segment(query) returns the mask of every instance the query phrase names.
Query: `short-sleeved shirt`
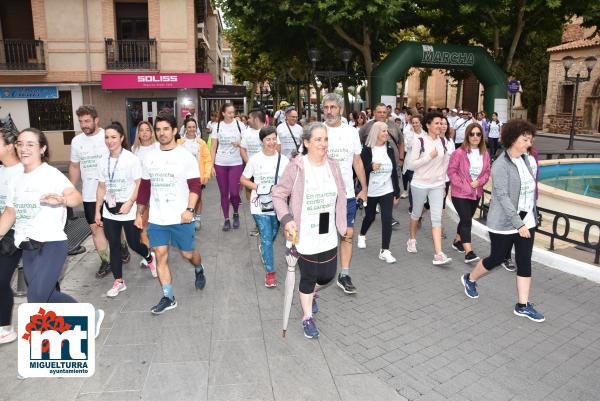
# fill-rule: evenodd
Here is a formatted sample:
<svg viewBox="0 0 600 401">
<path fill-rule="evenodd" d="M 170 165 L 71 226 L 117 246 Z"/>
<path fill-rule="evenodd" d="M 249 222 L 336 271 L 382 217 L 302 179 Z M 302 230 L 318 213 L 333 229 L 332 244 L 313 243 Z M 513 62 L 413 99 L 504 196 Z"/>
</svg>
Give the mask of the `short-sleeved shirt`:
<svg viewBox="0 0 600 401">
<path fill-rule="evenodd" d="M 135 180 L 140 179 L 142 174 L 141 169 L 141 163 L 138 157 L 124 148 L 118 158 L 102 158 L 98 163 L 97 173 L 99 182 L 105 183 L 106 190 L 105 201 L 109 193 L 114 193 L 117 202 L 125 202 L 131 198 L 136 186 Z M 106 205 L 103 205 L 102 217 L 118 221 L 126 221 L 135 220 L 137 205 L 134 203 L 129 212 L 124 215 L 111 213 L 107 210 Z"/>
<path fill-rule="evenodd" d="M 281 154 L 289 158 L 292 152 L 296 151 L 301 152 L 303 147 L 302 137 L 303 129 L 299 124 L 290 125 L 286 122 L 278 125 L 276 130 L 277 132 L 277 143 L 281 145 Z"/>
<path fill-rule="evenodd" d="M 289 159 L 283 156 L 279 157 L 277 151 L 274 155 L 268 156 L 261 151 L 251 157 L 246 165 L 242 175 L 248 179 L 254 176 L 254 182 L 258 185 L 271 186 L 275 184 L 275 173 L 277 169 L 277 163 L 279 159 L 278 181 L 281 177 L 285 169 L 289 162 Z M 250 208 L 251 214 L 257 214 L 274 215 L 276 212 L 262 212 L 260 205 L 257 199 L 257 194 L 256 190 L 252 190 L 250 201 Z"/>
<path fill-rule="evenodd" d="M 14 208 L 16 213 L 15 232 L 15 246 L 19 244 L 28 238 L 41 242 L 62 241 L 67 239 L 64 229 L 67 215 L 66 206 L 49 206 L 40 204 L 40 198 L 46 194 L 58 194 L 62 196 L 64 190 L 73 186 L 67 177 L 57 169 L 44 163 L 32 171 L 21 175 L 18 180 L 12 180 L 5 206 Z"/>
<path fill-rule="evenodd" d="M 240 146 L 245 149 L 247 153 L 249 158 L 256 154 L 260 153 L 262 150 L 262 142 L 260 141 L 259 130 L 249 127 L 242 132 L 242 137 Z"/>
<path fill-rule="evenodd" d="M 152 153 L 160 150 L 160 145 L 158 142 L 154 142 L 152 145 L 144 146 L 140 146 L 133 149 L 133 153 L 139 158 L 142 163 L 146 157 L 150 154 Z"/>
<path fill-rule="evenodd" d="M 177 146 L 173 149 L 166 151 L 160 150 L 144 160 L 142 170 L 142 179 L 150 180 L 151 188 L 149 222 L 158 225 L 172 225 L 181 223 L 181 214 L 188 208 L 189 194 L 188 179 L 200 179 L 198 163 L 190 153 L 181 146 Z"/>
<path fill-rule="evenodd" d="M 197 160 L 198 160 L 199 152 L 199 145 L 197 137 L 191 139 L 187 137 L 183 136 L 183 143 L 180 145 L 182 146 Z"/>
<path fill-rule="evenodd" d="M 346 190 L 346 198 L 355 198 L 353 175 L 353 161 L 355 155 L 361 155 L 362 147 L 360 140 L 358 131 L 354 128 L 346 124 L 342 124 L 337 127 L 333 127 L 327 126 L 328 136 L 328 155 L 338 161 L 342 175 Z"/>
<path fill-rule="evenodd" d="M 379 163 L 380 165 L 379 170 L 372 170 L 370 174 L 368 188 L 368 197 L 379 197 L 393 192 L 393 184 L 391 179 L 393 166 L 392 161 L 388 155 L 387 150 L 387 145 L 377 146 L 372 147 L 372 163 Z"/>
<path fill-rule="evenodd" d="M 0 215 L 4 211 L 9 190 L 11 181 L 18 178 L 23 172 L 24 168 L 20 162 L 10 167 L 0 166 Z"/>
<path fill-rule="evenodd" d="M 99 159 L 108 157 L 109 151 L 105 143 L 105 134 L 102 128 L 98 133 L 91 136 L 81 133 L 74 137 L 71 143 L 71 162 L 79 163 L 80 167 L 82 183 L 82 196 L 84 202 L 96 202 L 97 178 L 97 163 Z"/>
<path fill-rule="evenodd" d="M 235 120 L 230 123 L 226 123 L 222 120 L 211 135 L 213 139 L 218 139 L 218 145 L 214 164 L 221 166 L 234 166 L 243 164 L 239 148 L 232 145 L 232 142 L 241 141 L 242 124 Z"/>
</svg>

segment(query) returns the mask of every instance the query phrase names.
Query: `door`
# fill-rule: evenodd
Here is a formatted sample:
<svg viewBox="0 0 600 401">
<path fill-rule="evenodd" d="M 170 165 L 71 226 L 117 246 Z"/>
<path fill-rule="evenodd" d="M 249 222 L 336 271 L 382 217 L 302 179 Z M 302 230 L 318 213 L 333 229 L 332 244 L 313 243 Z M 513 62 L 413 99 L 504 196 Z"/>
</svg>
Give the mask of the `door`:
<svg viewBox="0 0 600 401">
<path fill-rule="evenodd" d="M 148 121 L 154 127 L 154 119 L 161 110 L 176 116 L 176 98 L 169 98 L 167 99 L 127 99 L 127 117 L 128 135 L 129 143 L 132 144 L 135 139 L 137 126 L 141 121 Z"/>
</svg>

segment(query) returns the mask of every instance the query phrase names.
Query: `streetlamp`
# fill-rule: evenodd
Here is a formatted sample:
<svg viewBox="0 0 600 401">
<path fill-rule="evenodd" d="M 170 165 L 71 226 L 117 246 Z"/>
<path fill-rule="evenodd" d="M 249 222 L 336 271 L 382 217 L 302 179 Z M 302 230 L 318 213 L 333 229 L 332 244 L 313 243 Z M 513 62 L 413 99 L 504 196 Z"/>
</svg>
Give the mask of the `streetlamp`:
<svg viewBox="0 0 600 401">
<path fill-rule="evenodd" d="M 591 73 L 597 61 L 595 57 L 591 56 L 586 58 L 584 62 L 588 72 L 587 77 L 581 77 L 579 69 L 575 77 L 569 77 L 568 74 L 569 69 L 573 66 L 575 60 L 572 56 L 567 56 L 562 59 L 563 66 L 565 71 L 564 81 L 575 82 L 575 87 L 572 106 L 571 126 L 570 131 L 569 142 L 567 150 L 573 150 L 575 131 L 576 109 L 579 83 L 590 81 Z"/>
</svg>

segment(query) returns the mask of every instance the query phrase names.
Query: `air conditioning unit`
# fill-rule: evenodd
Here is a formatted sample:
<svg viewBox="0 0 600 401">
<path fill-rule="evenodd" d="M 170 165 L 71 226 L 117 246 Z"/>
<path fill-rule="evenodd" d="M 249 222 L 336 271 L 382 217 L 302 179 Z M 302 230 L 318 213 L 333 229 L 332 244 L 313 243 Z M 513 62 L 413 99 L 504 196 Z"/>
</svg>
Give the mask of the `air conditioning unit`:
<svg viewBox="0 0 600 401">
<path fill-rule="evenodd" d="M 201 22 L 197 24 L 197 39 L 208 49 L 210 49 L 210 44 L 208 40 L 208 36 L 207 28 L 204 22 Z"/>
</svg>

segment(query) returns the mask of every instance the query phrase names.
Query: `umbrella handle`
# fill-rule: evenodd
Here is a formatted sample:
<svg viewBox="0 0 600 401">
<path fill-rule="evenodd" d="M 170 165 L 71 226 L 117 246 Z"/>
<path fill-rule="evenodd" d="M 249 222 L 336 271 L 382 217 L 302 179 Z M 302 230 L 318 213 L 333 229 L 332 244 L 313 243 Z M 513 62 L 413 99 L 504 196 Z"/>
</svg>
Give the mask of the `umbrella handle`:
<svg viewBox="0 0 600 401">
<path fill-rule="evenodd" d="M 295 246 L 296 244 L 296 231 L 295 231 L 292 233 L 291 233 L 288 231 L 286 231 L 286 240 L 289 241 L 290 241 L 290 236 L 292 237 L 291 240 L 291 244 Z"/>
</svg>

